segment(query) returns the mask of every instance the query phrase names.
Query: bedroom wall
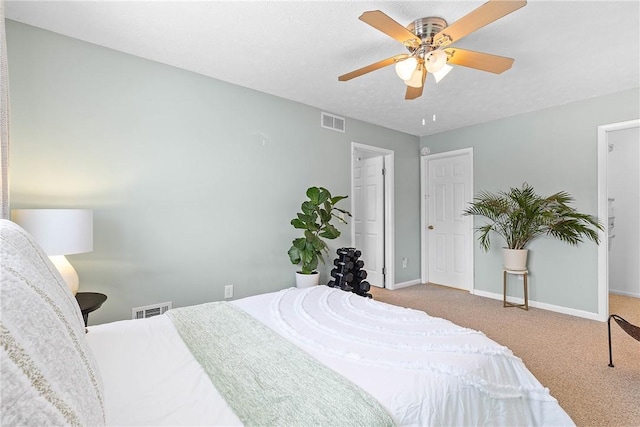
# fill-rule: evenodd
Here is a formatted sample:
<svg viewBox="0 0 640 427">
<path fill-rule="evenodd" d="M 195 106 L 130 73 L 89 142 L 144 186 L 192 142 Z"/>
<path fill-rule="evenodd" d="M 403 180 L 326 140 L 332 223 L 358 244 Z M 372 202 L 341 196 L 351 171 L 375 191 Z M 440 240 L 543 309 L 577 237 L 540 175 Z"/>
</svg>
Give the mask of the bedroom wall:
<svg viewBox="0 0 640 427">
<path fill-rule="evenodd" d="M 131 308 L 168 301 L 178 306 L 223 299 L 225 285 L 234 284 L 235 298 L 282 289 L 294 285 L 294 268 L 286 255 L 292 240 L 300 234 L 289 225 L 311 185 L 324 185 L 336 195 L 350 194 L 350 142 L 354 141 L 395 150 L 396 284 L 419 279 L 419 138 L 347 118 L 346 134 L 321 128 L 317 109 L 7 20 L 7 31 L 11 100 L 11 200 L 13 208 L 81 207 L 94 209 L 94 252 L 68 257 L 80 275 L 80 290 L 107 293 L 108 301 L 88 318 L 91 324 L 131 317 Z M 350 244 L 348 227 L 342 226 L 343 237 L 331 243 L 332 249 Z M 400 268 L 403 256 L 412 260 L 406 269 Z M 328 281 L 328 267 L 323 270 L 322 283 Z"/>
<path fill-rule="evenodd" d="M 549 195 L 559 191 L 568 191 L 576 200 L 573 206 L 581 212 L 597 215 L 597 125 L 606 124 L 640 118 L 640 91 L 636 89 L 573 103 L 421 138 L 420 147 L 428 146 L 435 153 L 469 147 L 474 147 L 474 193 L 483 190 L 494 192 L 529 182 L 540 194 Z M 542 237 L 530 244 L 529 264 L 530 276 L 530 300 L 589 313 L 597 313 L 597 246 L 589 240 L 575 248 L 552 238 Z M 502 294 L 502 242 L 496 240 L 489 253 L 482 251 L 476 240 L 475 255 L 475 288 L 478 293 Z"/>
</svg>

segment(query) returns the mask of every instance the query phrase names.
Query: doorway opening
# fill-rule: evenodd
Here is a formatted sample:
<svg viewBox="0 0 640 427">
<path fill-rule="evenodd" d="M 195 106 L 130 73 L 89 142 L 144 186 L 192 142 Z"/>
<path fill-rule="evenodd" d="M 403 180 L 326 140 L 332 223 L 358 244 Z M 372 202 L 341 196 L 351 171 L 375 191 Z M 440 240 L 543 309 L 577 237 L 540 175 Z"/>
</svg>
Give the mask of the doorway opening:
<svg viewBox="0 0 640 427">
<path fill-rule="evenodd" d="M 367 281 L 373 286 L 394 289 L 395 282 L 394 275 L 394 250 L 395 246 L 394 225 L 394 151 L 358 143 L 352 141 L 351 152 L 351 212 L 353 216 L 351 223 L 351 244 L 362 252 L 361 258 L 364 262 L 364 269 L 367 273 Z"/>
<path fill-rule="evenodd" d="M 421 249 L 422 253 L 421 274 L 421 281 L 462 289 L 472 292 L 474 288 L 473 279 L 473 258 L 474 254 L 473 233 L 473 217 L 463 216 L 462 212 L 473 199 L 473 148 L 463 149 L 423 156 L 421 160 Z"/>
<path fill-rule="evenodd" d="M 629 209 L 637 209 L 640 198 L 640 177 L 637 173 L 640 163 L 640 152 L 638 145 L 638 129 L 640 129 L 640 119 L 598 126 L 598 217 L 606 229 L 600 232 L 600 243 L 598 247 L 598 308 L 597 319 L 603 322 L 607 320 L 609 313 L 609 292 L 615 290 L 610 287 L 611 266 L 617 269 L 622 258 L 610 259 L 611 251 L 611 247 L 615 245 L 617 251 L 620 245 L 629 245 L 629 236 L 633 239 L 628 253 L 623 255 L 628 265 L 635 269 L 626 275 L 631 275 L 634 279 L 620 282 L 634 286 L 640 283 L 637 279 L 640 260 L 638 240 L 640 240 L 640 221 L 637 215 L 625 224 L 624 217 L 615 213 L 626 214 Z M 624 154 L 625 159 L 622 165 L 612 165 L 608 164 L 614 157 L 611 153 L 616 150 L 616 145 L 620 149 L 632 149 L 633 155 Z M 615 173 L 621 167 L 636 172 L 635 178 L 631 173 L 625 177 L 631 180 L 621 184 Z M 618 289 L 618 293 L 628 294 L 635 297 L 640 293 L 640 289 L 626 289 Z M 624 197 L 619 197 L 622 190 Z"/>
</svg>

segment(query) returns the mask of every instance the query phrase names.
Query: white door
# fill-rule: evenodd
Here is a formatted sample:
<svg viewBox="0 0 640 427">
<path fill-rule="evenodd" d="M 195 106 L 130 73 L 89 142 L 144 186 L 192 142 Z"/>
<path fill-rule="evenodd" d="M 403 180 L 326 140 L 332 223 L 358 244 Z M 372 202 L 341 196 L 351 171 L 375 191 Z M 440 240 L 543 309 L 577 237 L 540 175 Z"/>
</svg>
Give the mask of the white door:
<svg viewBox="0 0 640 427">
<path fill-rule="evenodd" d="M 373 286 L 384 287 L 384 277 L 383 273 L 384 261 L 384 178 L 383 170 L 385 159 L 381 156 L 376 157 L 355 159 L 354 170 L 354 206 L 355 242 L 356 248 L 362 252 L 361 258 L 364 262 L 364 268 L 367 272 L 367 281 Z"/>
<path fill-rule="evenodd" d="M 427 156 L 426 166 L 427 170 L 426 176 L 427 182 L 425 188 L 427 189 L 426 200 L 427 205 L 426 236 L 428 243 L 428 274 L 429 282 L 452 287 L 471 290 L 472 274 L 472 246 L 473 242 L 472 217 L 462 215 L 463 210 L 472 199 L 472 162 L 470 153 L 463 153 L 458 155 L 446 156 Z"/>
<path fill-rule="evenodd" d="M 597 320 L 607 321 L 609 314 L 609 274 L 610 270 L 609 243 L 610 239 L 612 246 L 616 246 L 618 237 L 611 239 L 611 235 L 619 235 L 615 229 L 619 226 L 617 218 L 613 218 L 613 230 L 608 230 L 606 218 L 616 215 L 615 205 L 619 200 L 614 200 L 614 212 L 609 211 L 609 197 L 615 198 L 615 194 L 610 193 L 613 183 L 609 182 L 610 168 L 609 161 L 610 149 L 615 150 L 616 135 L 620 131 L 636 129 L 640 128 L 640 119 L 602 125 L 598 126 L 598 217 L 607 229 L 598 232 L 601 240 L 598 246 L 598 313 Z M 628 162 L 635 162 L 635 165 L 630 164 L 631 168 L 635 167 L 637 172 L 638 163 L 637 159 L 628 159 Z M 639 260 L 627 257 L 631 266 Z M 634 227 L 638 227 L 637 216 Z M 614 143 L 613 147 L 608 146 L 610 142 Z M 635 143 L 639 142 L 635 134 Z"/>
<path fill-rule="evenodd" d="M 640 298 L 640 230 L 639 226 L 640 219 L 640 205 L 639 201 L 640 187 L 640 170 L 638 160 L 640 156 L 640 126 L 608 132 L 608 167 L 607 184 L 609 211 L 608 215 L 609 247 L 609 277 L 608 281 L 610 293 Z"/>
</svg>

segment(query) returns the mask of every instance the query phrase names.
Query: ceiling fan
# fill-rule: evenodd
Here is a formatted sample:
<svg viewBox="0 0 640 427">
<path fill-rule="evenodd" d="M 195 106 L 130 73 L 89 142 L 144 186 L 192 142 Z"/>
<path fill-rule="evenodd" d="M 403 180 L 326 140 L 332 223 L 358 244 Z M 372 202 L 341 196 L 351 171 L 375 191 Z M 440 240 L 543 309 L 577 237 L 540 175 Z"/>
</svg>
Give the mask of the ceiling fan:
<svg viewBox="0 0 640 427">
<path fill-rule="evenodd" d="M 526 0 L 491 0 L 484 4 L 450 25 L 444 19 L 437 17 L 429 17 L 417 19 L 406 28 L 379 10 L 363 12 L 359 19 L 400 42 L 409 50 L 410 54 L 400 54 L 377 62 L 338 77 L 338 81 L 346 81 L 395 63 L 396 72 L 407 86 L 405 99 L 409 100 L 419 98 L 422 94 L 427 74 L 431 72 L 438 83 L 452 68 L 449 64 L 458 65 L 499 74 L 511 68 L 515 59 L 448 46 L 482 27 L 526 5 Z"/>
</svg>

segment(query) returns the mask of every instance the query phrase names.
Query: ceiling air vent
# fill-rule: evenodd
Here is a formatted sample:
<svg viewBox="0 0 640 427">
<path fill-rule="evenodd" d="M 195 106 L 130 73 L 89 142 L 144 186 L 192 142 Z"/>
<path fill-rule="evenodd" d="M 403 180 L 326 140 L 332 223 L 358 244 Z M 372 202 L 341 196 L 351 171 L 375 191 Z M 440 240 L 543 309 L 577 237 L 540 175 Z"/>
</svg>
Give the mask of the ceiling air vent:
<svg viewBox="0 0 640 427">
<path fill-rule="evenodd" d="M 323 112 L 321 114 L 321 127 L 338 131 L 345 133 L 345 118 L 337 116 L 327 113 Z"/>
<path fill-rule="evenodd" d="M 132 319 L 139 319 L 151 317 L 163 314 L 167 311 L 172 308 L 172 301 L 163 303 L 141 307 L 133 308 L 132 311 Z"/>
</svg>

